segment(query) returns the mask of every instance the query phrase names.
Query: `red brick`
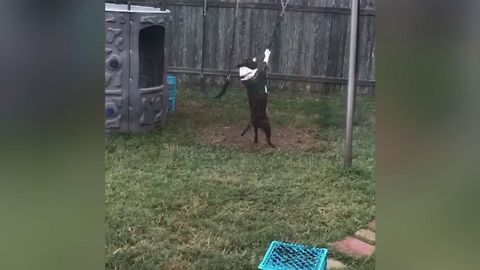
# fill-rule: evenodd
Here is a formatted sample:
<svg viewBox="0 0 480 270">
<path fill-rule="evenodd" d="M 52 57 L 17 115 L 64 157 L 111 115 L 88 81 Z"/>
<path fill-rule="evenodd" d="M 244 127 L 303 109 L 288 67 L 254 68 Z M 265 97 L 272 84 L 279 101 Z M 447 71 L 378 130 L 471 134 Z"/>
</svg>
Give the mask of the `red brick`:
<svg viewBox="0 0 480 270">
<path fill-rule="evenodd" d="M 369 244 L 352 237 L 347 237 L 343 239 L 332 244 L 332 248 L 336 250 L 349 256 L 360 257 L 367 257 L 373 255 L 373 254 L 375 250 L 375 246 Z"/>
<path fill-rule="evenodd" d="M 368 225 L 368 228 L 373 231 L 375 232 L 376 230 L 376 220 L 371 221 Z"/>
</svg>

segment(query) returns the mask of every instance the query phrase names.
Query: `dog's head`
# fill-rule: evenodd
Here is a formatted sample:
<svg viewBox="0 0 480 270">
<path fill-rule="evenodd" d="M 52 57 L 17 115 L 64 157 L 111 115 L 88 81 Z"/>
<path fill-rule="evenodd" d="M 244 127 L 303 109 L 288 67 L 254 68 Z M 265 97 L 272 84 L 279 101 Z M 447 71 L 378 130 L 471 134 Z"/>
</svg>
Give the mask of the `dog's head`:
<svg viewBox="0 0 480 270">
<path fill-rule="evenodd" d="M 244 59 L 235 67 L 239 69 L 240 80 L 245 83 L 247 81 L 255 75 L 257 70 L 257 65 L 256 58 L 252 58 L 254 59 Z"/>
<path fill-rule="evenodd" d="M 246 67 L 253 70 L 257 68 L 257 65 L 256 58 L 252 58 L 254 59 L 245 59 L 240 62 L 236 67 L 237 68 Z"/>
</svg>

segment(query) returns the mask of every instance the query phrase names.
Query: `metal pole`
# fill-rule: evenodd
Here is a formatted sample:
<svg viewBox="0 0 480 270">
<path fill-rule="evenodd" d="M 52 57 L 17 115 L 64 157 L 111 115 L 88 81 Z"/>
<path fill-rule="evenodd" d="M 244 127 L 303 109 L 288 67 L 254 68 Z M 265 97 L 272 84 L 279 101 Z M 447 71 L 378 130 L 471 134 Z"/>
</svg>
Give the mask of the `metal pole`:
<svg viewBox="0 0 480 270">
<path fill-rule="evenodd" d="M 346 128 L 345 158 L 345 166 L 348 168 L 352 166 L 352 152 L 353 130 L 353 121 L 355 100 L 356 80 L 356 71 L 357 49 L 358 16 L 358 12 L 359 0 L 352 0 L 351 13 L 351 30 L 350 39 L 349 62 L 349 67 L 348 90 L 347 105 Z"/>
</svg>

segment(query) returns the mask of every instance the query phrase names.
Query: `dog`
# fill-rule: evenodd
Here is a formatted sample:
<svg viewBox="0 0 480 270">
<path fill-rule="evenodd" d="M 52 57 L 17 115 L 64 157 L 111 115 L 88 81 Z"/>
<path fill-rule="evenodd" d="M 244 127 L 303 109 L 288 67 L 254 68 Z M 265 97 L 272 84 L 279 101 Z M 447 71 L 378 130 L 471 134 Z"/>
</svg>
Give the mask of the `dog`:
<svg viewBox="0 0 480 270">
<path fill-rule="evenodd" d="M 235 67 L 239 69 L 240 80 L 246 89 L 250 108 L 250 122 L 241 135 L 242 137 L 253 125 L 254 131 L 254 143 L 258 143 L 258 129 L 262 129 L 265 134 L 267 143 L 270 147 L 275 147 L 271 141 L 271 128 L 269 119 L 267 115 L 267 105 L 268 99 L 267 80 L 268 64 L 271 51 L 267 48 L 264 53 L 264 58 L 262 62 L 257 63 L 257 58 L 249 59 L 244 60 Z"/>
</svg>

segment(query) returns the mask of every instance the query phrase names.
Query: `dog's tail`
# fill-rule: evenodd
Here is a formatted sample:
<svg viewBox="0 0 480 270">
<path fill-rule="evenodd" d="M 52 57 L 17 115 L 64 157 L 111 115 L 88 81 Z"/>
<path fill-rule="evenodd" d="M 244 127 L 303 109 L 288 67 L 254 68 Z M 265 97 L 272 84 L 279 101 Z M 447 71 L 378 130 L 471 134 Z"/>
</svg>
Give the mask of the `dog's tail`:
<svg viewBox="0 0 480 270">
<path fill-rule="evenodd" d="M 248 130 L 252 127 L 252 123 L 250 121 L 244 130 L 241 134 L 242 138 Z"/>
</svg>

